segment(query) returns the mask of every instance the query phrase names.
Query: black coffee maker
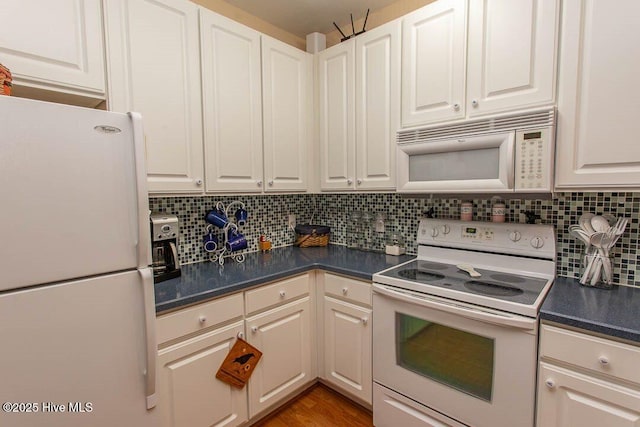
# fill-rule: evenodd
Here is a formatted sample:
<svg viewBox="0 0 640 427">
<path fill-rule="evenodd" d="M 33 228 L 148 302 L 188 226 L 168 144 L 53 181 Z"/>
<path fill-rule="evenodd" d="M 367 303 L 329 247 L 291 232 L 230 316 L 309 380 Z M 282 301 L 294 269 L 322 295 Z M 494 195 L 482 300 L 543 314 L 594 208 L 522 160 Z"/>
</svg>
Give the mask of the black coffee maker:
<svg viewBox="0 0 640 427">
<path fill-rule="evenodd" d="M 179 222 L 177 216 L 158 213 L 151 213 L 150 220 L 152 247 L 152 266 L 155 284 L 181 275 L 180 265 L 178 257 L 177 245 L 179 232 Z"/>
</svg>

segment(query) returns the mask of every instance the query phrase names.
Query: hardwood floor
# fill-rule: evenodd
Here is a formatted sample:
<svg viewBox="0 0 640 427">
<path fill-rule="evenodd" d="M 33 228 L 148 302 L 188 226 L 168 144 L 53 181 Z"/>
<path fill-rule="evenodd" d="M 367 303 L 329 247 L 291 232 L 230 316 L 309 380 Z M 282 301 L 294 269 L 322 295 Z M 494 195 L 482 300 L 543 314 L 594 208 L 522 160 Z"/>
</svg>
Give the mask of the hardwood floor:
<svg viewBox="0 0 640 427">
<path fill-rule="evenodd" d="M 293 401 L 255 425 L 261 427 L 369 427 L 373 426 L 372 416 L 371 412 L 354 403 L 323 385 L 317 384 L 305 392 Z"/>
</svg>

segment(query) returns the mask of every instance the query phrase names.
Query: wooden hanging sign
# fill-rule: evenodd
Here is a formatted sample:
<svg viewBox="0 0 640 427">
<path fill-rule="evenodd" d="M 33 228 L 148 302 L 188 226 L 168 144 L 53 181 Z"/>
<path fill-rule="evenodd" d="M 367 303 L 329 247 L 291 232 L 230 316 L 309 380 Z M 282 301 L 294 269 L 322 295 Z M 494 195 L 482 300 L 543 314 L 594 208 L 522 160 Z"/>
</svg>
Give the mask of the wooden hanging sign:
<svg viewBox="0 0 640 427">
<path fill-rule="evenodd" d="M 260 351 L 242 339 L 238 338 L 220 367 L 216 374 L 216 378 L 237 388 L 243 388 L 251 375 L 262 355 Z"/>
</svg>

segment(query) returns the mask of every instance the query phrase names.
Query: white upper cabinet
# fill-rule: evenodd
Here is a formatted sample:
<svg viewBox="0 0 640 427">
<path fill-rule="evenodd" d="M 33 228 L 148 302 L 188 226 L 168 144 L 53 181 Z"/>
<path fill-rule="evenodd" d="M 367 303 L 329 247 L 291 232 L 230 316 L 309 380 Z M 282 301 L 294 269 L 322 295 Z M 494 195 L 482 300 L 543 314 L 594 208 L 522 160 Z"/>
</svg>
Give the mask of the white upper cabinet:
<svg viewBox="0 0 640 427">
<path fill-rule="evenodd" d="M 263 35 L 262 40 L 262 63 L 264 164 L 265 191 L 303 191 L 307 189 L 308 181 L 308 159 L 309 145 L 312 135 L 313 67 L 313 55 L 274 39 Z"/>
<path fill-rule="evenodd" d="M 509 110 L 515 108 L 550 104 L 554 103 L 558 31 L 559 7 L 559 0 L 471 0 L 469 5 L 468 69 L 467 88 L 467 111 L 470 116 Z"/>
<path fill-rule="evenodd" d="M 210 192 L 261 192 L 263 187 L 262 148 L 261 59 L 260 34 L 245 26 L 201 7 L 200 15 L 203 104 L 206 190 Z"/>
<path fill-rule="evenodd" d="M 93 98 L 94 101 L 88 100 L 82 105 L 95 106 L 105 97 L 105 72 L 101 4 L 100 0 L 22 0 L 2 2 L 1 7 L 2 22 L 0 26 L 0 62 L 11 70 L 14 81 L 16 95 L 30 95 L 29 90 L 42 89 Z"/>
<path fill-rule="evenodd" d="M 320 166 L 321 188 L 325 190 L 342 190 L 354 188 L 355 165 L 355 74 L 354 67 L 355 41 L 351 40 L 331 47 L 318 54 L 319 116 L 320 152 Z"/>
<path fill-rule="evenodd" d="M 464 118 L 465 92 L 465 57 L 467 0 L 439 0 L 405 16 L 402 25 L 402 126 L 408 126 Z"/>
<path fill-rule="evenodd" d="M 452 121 L 481 115 L 554 104 L 560 0 L 471 0 L 439 0 L 403 17 L 402 78 L 402 126 L 409 126 Z"/>
<path fill-rule="evenodd" d="M 640 134 L 640 103 L 637 87 L 640 74 L 640 27 L 636 24 L 640 13 L 640 3 L 636 0 L 619 0 L 614 3 L 602 0 L 565 0 L 563 4 L 561 47 L 558 88 L 558 124 L 556 141 L 556 187 L 560 189 L 640 188 L 640 147 L 636 136 Z"/>
<path fill-rule="evenodd" d="M 203 175 L 202 122 L 198 22 L 198 7 L 192 3 L 184 0 L 108 0 L 105 4 L 106 37 L 109 71 L 109 110 L 122 112 L 139 111 L 143 117 L 147 160 L 148 188 L 151 193 L 201 193 L 203 189 Z"/>
<path fill-rule="evenodd" d="M 400 21 L 393 21 L 319 53 L 318 57 L 320 152 L 320 167 L 321 189 L 326 191 L 345 190 L 378 190 L 395 188 L 395 133 L 399 125 L 400 84 L 399 80 L 400 58 Z"/>
<path fill-rule="evenodd" d="M 395 139 L 400 123 L 400 21 L 398 20 L 362 34 L 356 38 L 356 89 L 355 93 L 356 127 L 356 189 L 362 190 L 385 189 L 395 189 L 396 148 Z"/>
</svg>

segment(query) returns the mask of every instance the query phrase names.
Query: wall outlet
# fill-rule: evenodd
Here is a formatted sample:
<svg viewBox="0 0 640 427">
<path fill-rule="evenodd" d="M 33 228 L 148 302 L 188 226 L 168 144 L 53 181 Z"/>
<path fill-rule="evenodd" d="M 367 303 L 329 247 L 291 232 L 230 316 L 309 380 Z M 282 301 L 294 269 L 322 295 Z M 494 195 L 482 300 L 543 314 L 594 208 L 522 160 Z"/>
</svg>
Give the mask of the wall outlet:
<svg viewBox="0 0 640 427">
<path fill-rule="evenodd" d="M 294 229 L 296 225 L 296 215 L 294 214 L 289 214 L 288 217 L 288 227 L 292 229 Z"/>
</svg>

